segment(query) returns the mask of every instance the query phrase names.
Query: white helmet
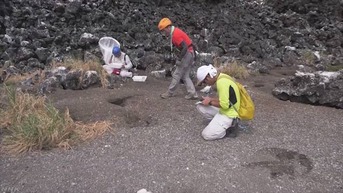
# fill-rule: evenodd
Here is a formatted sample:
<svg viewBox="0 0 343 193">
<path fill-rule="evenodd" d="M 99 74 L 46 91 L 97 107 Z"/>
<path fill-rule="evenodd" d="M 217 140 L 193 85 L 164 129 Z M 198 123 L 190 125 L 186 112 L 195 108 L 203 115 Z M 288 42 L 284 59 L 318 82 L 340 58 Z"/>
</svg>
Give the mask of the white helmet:
<svg viewBox="0 0 343 193">
<path fill-rule="evenodd" d="M 211 65 L 213 64 L 208 64 L 210 65 L 204 65 L 198 68 L 197 73 L 198 86 L 204 79 L 205 79 L 208 74 L 209 74 L 211 78 L 215 77 L 217 75 L 217 71 L 214 66 Z"/>
</svg>

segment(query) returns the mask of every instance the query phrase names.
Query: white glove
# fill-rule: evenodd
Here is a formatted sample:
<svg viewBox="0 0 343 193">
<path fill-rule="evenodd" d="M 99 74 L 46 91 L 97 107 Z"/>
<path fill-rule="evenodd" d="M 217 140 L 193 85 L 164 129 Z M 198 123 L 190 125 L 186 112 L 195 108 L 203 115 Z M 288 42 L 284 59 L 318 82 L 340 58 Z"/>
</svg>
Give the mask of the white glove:
<svg viewBox="0 0 343 193">
<path fill-rule="evenodd" d="M 200 90 L 200 92 L 207 93 L 209 93 L 211 89 L 211 86 L 205 86 L 204 88 Z"/>
</svg>

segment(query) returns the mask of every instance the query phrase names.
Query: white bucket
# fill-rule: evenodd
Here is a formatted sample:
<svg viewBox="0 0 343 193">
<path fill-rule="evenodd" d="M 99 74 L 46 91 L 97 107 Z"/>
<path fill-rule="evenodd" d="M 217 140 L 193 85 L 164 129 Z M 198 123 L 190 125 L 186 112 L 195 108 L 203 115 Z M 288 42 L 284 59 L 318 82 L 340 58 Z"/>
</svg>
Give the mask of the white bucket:
<svg viewBox="0 0 343 193">
<path fill-rule="evenodd" d="M 103 56 L 104 63 L 108 65 L 112 54 L 112 50 L 114 46 L 116 46 L 120 47 L 120 43 L 115 39 L 111 37 L 102 37 L 99 41 L 98 43 L 102 54 Z"/>
</svg>

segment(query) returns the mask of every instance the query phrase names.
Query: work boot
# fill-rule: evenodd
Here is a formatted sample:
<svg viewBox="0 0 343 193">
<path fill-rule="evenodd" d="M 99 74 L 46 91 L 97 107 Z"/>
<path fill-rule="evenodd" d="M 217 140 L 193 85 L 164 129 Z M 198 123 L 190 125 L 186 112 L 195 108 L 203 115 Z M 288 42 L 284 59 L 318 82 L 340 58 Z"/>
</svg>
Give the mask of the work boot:
<svg viewBox="0 0 343 193">
<path fill-rule="evenodd" d="M 185 99 L 190 100 L 195 100 L 199 99 L 198 95 L 196 93 L 194 94 L 190 93 L 186 95 L 185 98 Z"/>
<path fill-rule="evenodd" d="M 166 92 L 161 94 L 160 96 L 162 99 L 166 99 L 171 97 L 174 95 L 168 91 Z"/>
<path fill-rule="evenodd" d="M 235 127 L 231 127 L 226 130 L 226 134 L 225 137 L 232 138 L 236 138 L 238 135 L 239 130 L 238 126 L 233 126 Z"/>
</svg>

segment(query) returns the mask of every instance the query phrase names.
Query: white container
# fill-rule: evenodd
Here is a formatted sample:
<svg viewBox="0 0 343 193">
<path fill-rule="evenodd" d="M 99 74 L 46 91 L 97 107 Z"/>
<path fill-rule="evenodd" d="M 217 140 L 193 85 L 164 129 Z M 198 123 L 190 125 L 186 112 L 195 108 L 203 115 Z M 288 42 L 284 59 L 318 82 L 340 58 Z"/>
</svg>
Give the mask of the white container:
<svg viewBox="0 0 343 193">
<path fill-rule="evenodd" d="M 109 63 L 110 58 L 112 55 L 112 50 L 114 46 L 116 46 L 120 47 L 120 43 L 115 39 L 111 37 L 102 37 L 99 41 L 98 43 L 100 48 L 101 54 L 102 52 L 104 62 L 108 65 Z"/>
<path fill-rule="evenodd" d="M 138 82 L 145 82 L 147 78 L 147 76 L 134 76 L 132 77 L 133 81 Z"/>
</svg>

